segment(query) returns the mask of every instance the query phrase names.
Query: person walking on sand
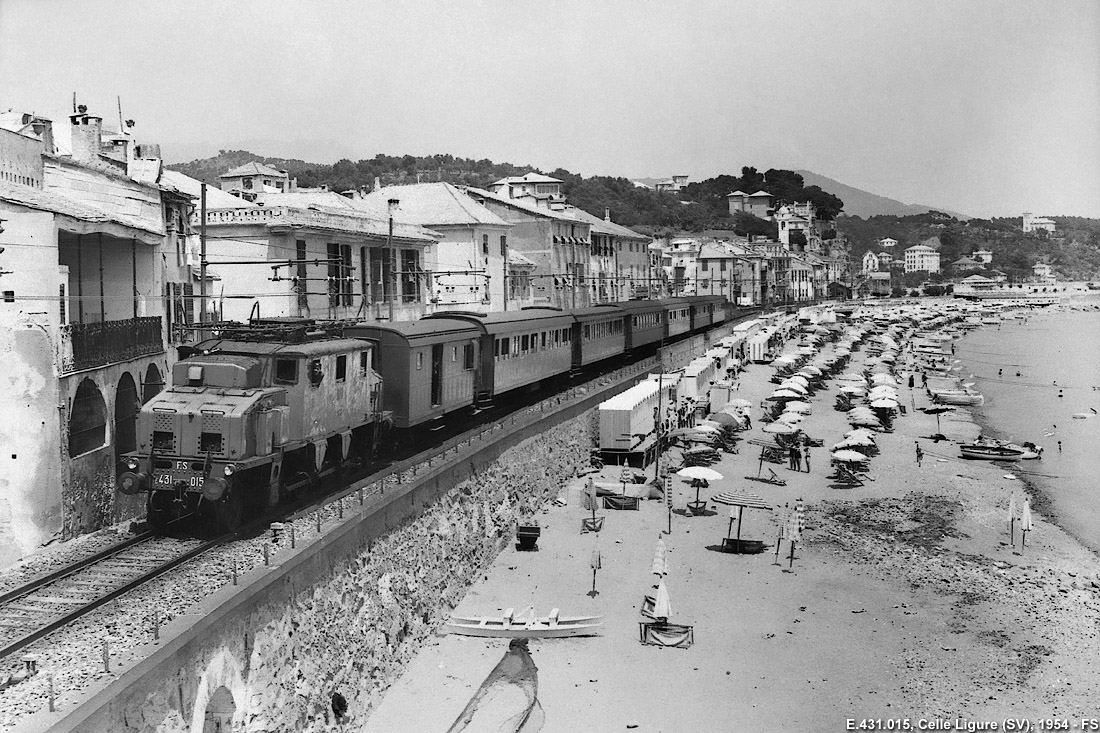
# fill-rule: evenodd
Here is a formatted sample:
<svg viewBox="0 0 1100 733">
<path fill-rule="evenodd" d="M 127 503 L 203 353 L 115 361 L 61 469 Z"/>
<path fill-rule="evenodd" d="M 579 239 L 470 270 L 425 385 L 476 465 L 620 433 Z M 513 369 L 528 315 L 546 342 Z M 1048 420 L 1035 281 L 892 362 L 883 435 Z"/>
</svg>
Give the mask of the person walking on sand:
<svg viewBox="0 0 1100 733">
<path fill-rule="evenodd" d="M 922 371 L 921 375 L 922 381 L 922 387 L 927 388 L 927 373 Z"/>
<path fill-rule="evenodd" d="M 918 467 L 920 468 L 923 456 L 923 452 L 919 442 L 915 441 L 916 462 Z"/>
<path fill-rule="evenodd" d="M 913 389 L 915 384 L 914 374 L 910 373 L 908 379 L 908 385 L 909 389 Z"/>
<path fill-rule="evenodd" d="M 810 473 L 810 447 L 809 438 L 805 437 L 802 447 L 801 456 L 805 463 L 805 472 Z"/>
</svg>

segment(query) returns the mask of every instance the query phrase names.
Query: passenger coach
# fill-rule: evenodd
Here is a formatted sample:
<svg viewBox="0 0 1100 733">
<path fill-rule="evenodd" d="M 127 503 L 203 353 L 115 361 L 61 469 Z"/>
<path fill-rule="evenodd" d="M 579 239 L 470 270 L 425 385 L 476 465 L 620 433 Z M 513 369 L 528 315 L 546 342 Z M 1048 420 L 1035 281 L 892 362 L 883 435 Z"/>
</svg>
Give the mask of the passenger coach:
<svg viewBox="0 0 1100 733">
<path fill-rule="evenodd" d="M 569 373 L 573 363 L 572 350 L 575 320 L 571 314 L 555 308 L 529 307 L 517 311 L 486 314 L 456 311 L 447 311 L 425 316 L 421 322 L 430 325 L 441 320 L 457 320 L 474 326 L 480 333 L 480 382 L 477 386 L 475 398 L 477 407 L 489 406 L 495 397 L 515 389 L 536 384 L 546 379 Z"/>
</svg>

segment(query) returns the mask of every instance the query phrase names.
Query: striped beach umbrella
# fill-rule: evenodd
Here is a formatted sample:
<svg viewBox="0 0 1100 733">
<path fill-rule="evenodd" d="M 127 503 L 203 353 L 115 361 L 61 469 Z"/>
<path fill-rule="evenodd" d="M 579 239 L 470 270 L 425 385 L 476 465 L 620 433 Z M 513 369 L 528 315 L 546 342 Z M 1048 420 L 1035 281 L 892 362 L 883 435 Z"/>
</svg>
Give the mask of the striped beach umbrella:
<svg viewBox="0 0 1100 733">
<path fill-rule="evenodd" d="M 651 573 L 661 576 L 667 575 L 668 569 L 666 554 L 666 548 L 664 538 L 660 537 L 656 546 L 653 561 L 651 567 Z"/>
</svg>

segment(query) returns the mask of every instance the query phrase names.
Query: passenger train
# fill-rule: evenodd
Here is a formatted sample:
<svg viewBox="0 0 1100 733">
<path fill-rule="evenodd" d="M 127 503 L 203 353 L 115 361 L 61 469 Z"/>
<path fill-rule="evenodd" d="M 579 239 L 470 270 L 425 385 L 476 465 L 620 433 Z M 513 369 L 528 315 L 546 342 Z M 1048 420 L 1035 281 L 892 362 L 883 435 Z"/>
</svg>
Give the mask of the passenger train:
<svg viewBox="0 0 1100 733">
<path fill-rule="evenodd" d="M 508 394 L 577 375 L 587 367 L 619 356 L 652 353 L 658 346 L 708 329 L 726 320 L 729 303 L 717 295 L 671 299 L 631 301 L 572 310 L 540 306 L 487 314 L 458 311 L 436 312 L 417 321 L 320 323 L 301 319 L 277 319 L 221 330 L 218 337 L 197 344 L 172 367 L 172 386 L 144 404 L 138 419 L 138 449 L 122 457 L 117 489 L 128 496 L 147 491 L 147 518 L 153 528 L 162 531 L 171 519 L 197 513 L 219 532 L 234 531 L 244 519 L 275 504 L 356 458 L 369 458 L 383 433 L 391 428 L 399 435 L 438 424 L 448 418 L 508 400 Z"/>
</svg>

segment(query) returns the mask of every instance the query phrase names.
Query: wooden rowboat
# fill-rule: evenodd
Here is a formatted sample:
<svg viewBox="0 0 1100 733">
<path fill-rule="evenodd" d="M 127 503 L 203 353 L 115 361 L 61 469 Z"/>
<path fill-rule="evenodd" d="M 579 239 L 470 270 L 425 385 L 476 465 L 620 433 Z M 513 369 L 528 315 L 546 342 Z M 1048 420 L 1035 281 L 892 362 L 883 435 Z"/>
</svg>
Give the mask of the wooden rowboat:
<svg viewBox="0 0 1100 733">
<path fill-rule="evenodd" d="M 552 638 L 595 635 L 603 624 L 602 616 L 561 617 L 558 609 L 554 608 L 547 617 L 533 617 L 529 619 L 514 619 L 514 609 L 508 609 L 503 615 L 495 617 L 472 617 L 452 616 L 443 629 L 449 633 L 469 636 L 507 638 Z"/>
</svg>

